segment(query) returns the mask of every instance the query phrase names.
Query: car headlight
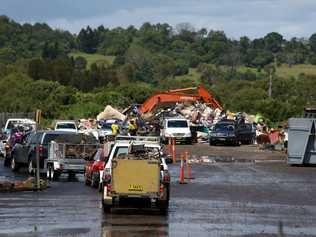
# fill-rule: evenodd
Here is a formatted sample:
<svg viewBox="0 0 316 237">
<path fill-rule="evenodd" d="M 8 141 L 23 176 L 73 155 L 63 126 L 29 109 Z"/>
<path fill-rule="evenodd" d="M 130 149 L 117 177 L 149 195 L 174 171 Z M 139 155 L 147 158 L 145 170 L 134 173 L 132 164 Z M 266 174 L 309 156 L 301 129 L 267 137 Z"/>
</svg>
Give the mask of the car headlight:
<svg viewBox="0 0 316 237">
<path fill-rule="evenodd" d="M 165 137 L 173 137 L 173 134 L 169 133 L 165 133 Z"/>
</svg>

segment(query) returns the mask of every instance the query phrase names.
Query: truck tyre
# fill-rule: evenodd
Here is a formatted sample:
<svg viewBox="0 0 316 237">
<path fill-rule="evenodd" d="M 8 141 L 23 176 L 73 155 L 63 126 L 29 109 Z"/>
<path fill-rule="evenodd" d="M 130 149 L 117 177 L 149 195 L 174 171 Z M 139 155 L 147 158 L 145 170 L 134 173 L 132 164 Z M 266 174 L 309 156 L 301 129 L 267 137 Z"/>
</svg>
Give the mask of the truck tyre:
<svg viewBox="0 0 316 237">
<path fill-rule="evenodd" d="M 14 155 L 12 153 L 11 165 L 11 169 L 13 172 L 17 172 L 19 170 L 19 166 L 16 162 L 16 159 Z"/>
<path fill-rule="evenodd" d="M 98 192 L 101 193 L 102 193 L 103 189 L 103 183 L 99 182 L 98 185 Z"/>
<path fill-rule="evenodd" d="M 160 214 L 165 215 L 167 214 L 169 207 L 169 200 L 160 200 L 158 205 Z"/>
<path fill-rule="evenodd" d="M 76 176 L 77 175 L 73 172 L 69 172 L 68 175 L 68 179 L 71 180 L 75 178 Z"/>
<path fill-rule="evenodd" d="M 59 172 L 61 171 L 54 170 L 52 167 L 53 173 L 52 177 L 54 181 L 58 181 L 61 173 Z"/>
<path fill-rule="evenodd" d="M 84 181 L 85 185 L 89 186 L 90 184 L 91 186 L 91 181 L 88 180 L 87 174 L 85 171 L 84 177 Z"/>
<path fill-rule="evenodd" d="M 95 180 L 95 175 L 96 174 L 92 173 L 91 178 L 91 187 L 95 188 L 99 187 L 98 186 L 99 181 L 98 183 L 96 179 Z"/>
<path fill-rule="evenodd" d="M 10 158 L 7 154 L 4 158 L 4 167 L 9 167 L 10 165 Z"/>
<path fill-rule="evenodd" d="M 105 204 L 103 200 L 102 201 L 102 207 L 104 212 L 107 213 L 111 211 L 112 205 Z"/>
</svg>

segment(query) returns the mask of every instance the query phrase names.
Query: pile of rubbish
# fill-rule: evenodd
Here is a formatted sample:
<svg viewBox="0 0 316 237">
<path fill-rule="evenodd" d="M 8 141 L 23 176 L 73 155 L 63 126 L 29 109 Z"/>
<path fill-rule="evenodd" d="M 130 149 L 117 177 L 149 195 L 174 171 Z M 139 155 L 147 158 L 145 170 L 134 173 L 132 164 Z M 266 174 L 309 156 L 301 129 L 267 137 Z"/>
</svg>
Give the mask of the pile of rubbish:
<svg viewBox="0 0 316 237">
<path fill-rule="evenodd" d="M 26 191 L 33 191 L 37 189 L 36 185 L 36 181 L 35 178 L 31 177 L 24 181 L 1 181 L 0 184 L 0 192 L 7 192 Z M 47 188 L 47 182 L 41 179 L 40 182 L 40 190 L 43 190 Z"/>
</svg>

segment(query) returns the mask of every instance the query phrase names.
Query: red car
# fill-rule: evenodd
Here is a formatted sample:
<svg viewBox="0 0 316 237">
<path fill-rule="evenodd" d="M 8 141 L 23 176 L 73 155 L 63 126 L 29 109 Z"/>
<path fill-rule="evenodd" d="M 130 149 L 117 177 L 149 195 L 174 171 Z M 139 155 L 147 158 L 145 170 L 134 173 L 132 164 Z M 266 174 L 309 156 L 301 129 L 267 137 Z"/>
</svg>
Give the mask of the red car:
<svg viewBox="0 0 316 237">
<path fill-rule="evenodd" d="M 107 157 L 104 156 L 104 150 L 101 148 L 97 150 L 98 151 L 94 154 L 93 159 L 92 159 L 88 161 L 87 162 L 85 166 L 84 176 L 85 182 L 86 185 L 90 185 L 93 187 L 101 189 L 100 188 L 100 178 L 103 172 L 104 166 L 106 162 Z"/>
</svg>

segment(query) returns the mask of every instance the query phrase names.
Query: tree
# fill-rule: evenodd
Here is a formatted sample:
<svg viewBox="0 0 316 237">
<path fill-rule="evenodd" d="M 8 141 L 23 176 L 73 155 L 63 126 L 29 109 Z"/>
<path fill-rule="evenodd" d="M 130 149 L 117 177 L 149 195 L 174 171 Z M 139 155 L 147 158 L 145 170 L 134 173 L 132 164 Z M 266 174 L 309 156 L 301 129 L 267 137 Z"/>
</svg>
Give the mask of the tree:
<svg viewBox="0 0 316 237">
<path fill-rule="evenodd" d="M 79 45 L 79 49 L 87 53 L 95 53 L 98 46 L 98 37 L 96 32 L 94 31 L 88 26 L 86 29 L 82 29 L 79 33 L 78 38 Z"/>
<path fill-rule="evenodd" d="M 269 51 L 273 53 L 278 53 L 281 49 L 283 41 L 283 36 L 278 33 L 274 32 L 268 34 L 264 37 L 265 47 L 268 51 Z"/>
<path fill-rule="evenodd" d="M 311 50 L 315 53 L 316 53 L 316 33 L 314 34 L 309 38 L 309 42 Z"/>
</svg>

